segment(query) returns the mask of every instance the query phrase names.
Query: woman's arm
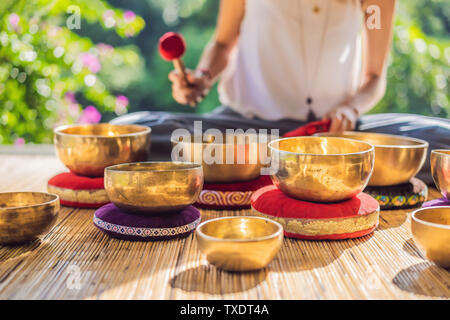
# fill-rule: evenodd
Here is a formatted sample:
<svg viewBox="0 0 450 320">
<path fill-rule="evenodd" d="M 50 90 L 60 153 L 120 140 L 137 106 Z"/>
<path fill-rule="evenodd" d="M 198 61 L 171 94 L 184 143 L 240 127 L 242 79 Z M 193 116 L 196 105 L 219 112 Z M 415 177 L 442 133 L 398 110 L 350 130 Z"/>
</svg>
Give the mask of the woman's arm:
<svg viewBox="0 0 450 320">
<path fill-rule="evenodd" d="M 169 78 L 172 82 L 172 93 L 175 100 L 182 104 L 188 104 L 194 107 L 205 96 L 218 77 L 228 64 L 228 59 L 231 51 L 235 45 L 239 36 L 240 26 L 245 13 L 245 0 L 221 0 L 215 34 L 212 39 L 205 48 L 198 64 L 197 72 L 188 69 L 188 74 L 189 84 L 185 82 L 179 74 L 173 71 L 169 74 Z"/>
<path fill-rule="evenodd" d="M 396 0 L 365 0 L 362 7 L 365 13 L 365 17 L 364 21 L 365 29 L 363 47 L 363 84 L 356 94 L 345 101 L 335 108 L 326 117 L 332 119 L 330 131 L 334 132 L 339 131 L 354 130 L 358 116 L 368 111 L 378 103 L 384 95 L 386 86 L 387 60 L 389 53 L 392 36 Z M 370 10 L 371 6 L 378 6 L 380 14 L 380 28 L 371 28 L 374 11 Z"/>
</svg>

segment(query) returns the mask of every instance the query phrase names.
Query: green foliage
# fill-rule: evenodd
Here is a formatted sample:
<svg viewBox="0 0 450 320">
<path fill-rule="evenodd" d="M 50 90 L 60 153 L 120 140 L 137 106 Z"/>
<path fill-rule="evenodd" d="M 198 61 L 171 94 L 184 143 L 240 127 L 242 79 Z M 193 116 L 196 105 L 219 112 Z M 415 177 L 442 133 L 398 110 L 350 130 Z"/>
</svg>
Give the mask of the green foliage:
<svg viewBox="0 0 450 320">
<path fill-rule="evenodd" d="M 0 0 L 0 143 L 12 143 L 18 138 L 24 138 L 26 142 L 51 142 L 51 129 L 58 124 L 82 121 L 83 113 L 88 105 L 94 105 L 103 115 L 102 121 L 106 121 L 121 113 L 126 112 L 127 98 L 119 99 L 117 95 L 125 95 L 129 100 L 128 111 L 157 110 L 192 112 L 204 112 L 212 110 L 219 104 L 216 90 L 212 90 L 210 94 L 196 109 L 176 104 L 171 97 L 171 87 L 167 75 L 173 66 L 159 57 L 157 46 L 159 37 L 167 31 L 178 31 L 184 35 L 188 44 L 188 50 L 184 58 L 186 65 L 191 68 L 195 67 L 205 45 L 214 32 L 219 1 L 196 0 Z M 448 0 L 409 0 L 398 2 L 394 39 L 388 74 L 388 87 L 384 99 L 370 112 L 406 112 L 446 117 L 450 115 L 449 89 L 450 35 L 450 6 Z M 65 24 L 71 15 L 68 11 L 70 5 L 77 5 L 81 12 L 81 30 L 69 30 Z M 14 13 L 19 19 L 15 27 L 11 24 L 15 19 Z M 75 100 L 69 93 L 75 93 Z"/>
<path fill-rule="evenodd" d="M 450 77 L 450 41 L 448 36 L 450 28 L 449 24 L 450 6 L 441 0 L 430 2 L 425 6 L 424 1 L 412 0 L 408 2 L 401 2 L 397 15 L 390 63 L 388 71 L 388 85 L 385 97 L 370 113 L 391 112 L 412 113 L 444 117 L 450 117 L 450 103 L 449 99 L 450 87 L 447 82 Z"/>
<path fill-rule="evenodd" d="M 20 0 L 11 1 L 3 1 L 0 7 L 0 82 L 0 143 L 12 143 L 19 137 L 28 142 L 51 142 L 53 126 L 79 121 L 83 117 L 82 106 L 70 94 L 74 94 L 86 104 L 93 104 L 102 112 L 115 111 L 117 107 L 117 100 L 111 89 L 125 89 L 128 84 L 107 80 L 108 70 L 116 68 L 142 68 L 143 63 L 135 47 L 115 48 L 102 44 L 94 44 L 89 38 L 80 36 L 65 25 L 73 12 L 67 9 L 72 5 L 76 5 L 84 19 L 89 22 L 100 22 L 104 28 L 112 28 L 122 37 L 134 35 L 144 27 L 144 20 L 139 17 L 126 16 L 123 11 L 113 8 L 103 0 L 82 0 L 78 1 L 56 0 Z M 120 105 L 123 110 L 123 100 Z"/>
</svg>

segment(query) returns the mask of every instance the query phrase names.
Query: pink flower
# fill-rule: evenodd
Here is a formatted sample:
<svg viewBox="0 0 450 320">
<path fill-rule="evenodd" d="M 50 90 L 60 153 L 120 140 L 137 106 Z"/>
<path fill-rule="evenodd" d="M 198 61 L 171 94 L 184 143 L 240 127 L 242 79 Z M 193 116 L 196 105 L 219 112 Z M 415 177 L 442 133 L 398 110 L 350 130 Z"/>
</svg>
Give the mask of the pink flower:
<svg viewBox="0 0 450 320">
<path fill-rule="evenodd" d="M 78 122 L 82 124 L 99 123 L 101 119 L 101 115 L 100 113 L 94 106 L 90 105 L 91 106 L 88 106 L 83 110 Z"/>
<path fill-rule="evenodd" d="M 133 21 L 136 17 L 135 13 L 133 11 L 129 10 L 128 10 L 124 12 L 124 20 L 128 22 L 129 22 Z"/>
<path fill-rule="evenodd" d="M 80 107 L 79 105 L 75 103 L 71 103 L 68 107 L 68 112 L 71 117 L 76 119 L 77 118 L 80 116 Z"/>
<path fill-rule="evenodd" d="M 123 95 L 120 95 L 116 97 L 116 104 L 120 106 L 127 107 L 129 103 L 129 101 L 127 97 Z"/>
<path fill-rule="evenodd" d="M 25 140 L 22 138 L 18 138 L 14 141 L 14 145 L 17 146 L 23 146 L 25 144 Z"/>
<path fill-rule="evenodd" d="M 75 93 L 73 92 L 66 92 L 65 97 L 65 99 L 69 101 L 70 103 L 75 104 L 77 103 L 75 96 Z"/>
<path fill-rule="evenodd" d="M 97 47 L 99 50 L 101 55 L 106 55 L 112 53 L 114 51 L 114 47 L 108 44 L 103 43 L 99 43 L 97 46 Z"/>
<path fill-rule="evenodd" d="M 95 73 L 99 72 L 101 68 L 101 64 L 98 58 L 93 54 L 87 53 L 83 53 L 81 57 L 83 65 L 87 67 L 91 72 Z"/>
<path fill-rule="evenodd" d="M 16 27 L 18 24 L 20 20 L 20 17 L 15 13 L 13 13 L 9 15 L 9 23 L 14 27 Z"/>
<path fill-rule="evenodd" d="M 112 10 L 106 10 L 103 15 L 103 17 L 106 21 L 107 18 L 112 18 L 114 15 L 114 11 Z"/>
</svg>

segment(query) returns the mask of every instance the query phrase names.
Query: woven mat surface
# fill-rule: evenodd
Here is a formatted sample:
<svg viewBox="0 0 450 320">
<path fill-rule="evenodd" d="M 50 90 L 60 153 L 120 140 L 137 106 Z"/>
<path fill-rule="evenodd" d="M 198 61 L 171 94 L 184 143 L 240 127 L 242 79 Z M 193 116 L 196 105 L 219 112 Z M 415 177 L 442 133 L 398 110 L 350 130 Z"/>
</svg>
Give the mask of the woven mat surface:
<svg viewBox="0 0 450 320">
<path fill-rule="evenodd" d="M 58 222 L 51 232 L 42 239 L 26 245 L 14 247 L 0 246 L 0 299 L 429 299 L 450 298 L 450 273 L 423 258 L 415 246 L 410 230 L 410 209 L 401 211 L 385 211 L 381 213 L 380 225 L 373 235 L 354 240 L 317 242 L 285 239 L 281 250 L 273 262 L 264 270 L 244 274 L 223 272 L 208 264 L 198 251 L 194 233 L 185 239 L 149 243 L 121 241 L 109 238 L 94 227 L 92 221 L 94 210 L 63 208 L 59 214 Z M 0 192 L 13 191 L 45 191 L 47 180 L 56 173 L 64 171 L 64 166 L 52 155 L 43 155 L 0 153 Z M 248 215 L 250 211 L 212 211 L 202 210 L 202 220 L 221 216 Z M 435 189 L 430 189 L 430 199 L 440 196 Z"/>
</svg>

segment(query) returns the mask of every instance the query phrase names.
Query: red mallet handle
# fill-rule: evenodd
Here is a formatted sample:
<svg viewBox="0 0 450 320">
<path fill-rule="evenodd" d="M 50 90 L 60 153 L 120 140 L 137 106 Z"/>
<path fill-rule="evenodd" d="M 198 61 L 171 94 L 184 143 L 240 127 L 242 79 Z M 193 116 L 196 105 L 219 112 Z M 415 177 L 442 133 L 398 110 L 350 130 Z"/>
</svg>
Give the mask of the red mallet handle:
<svg viewBox="0 0 450 320">
<path fill-rule="evenodd" d="M 183 38 L 180 34 L 173 32 L 168 32 L 162 36 L 159 41 L 159 52 L 163 59 L 168 61 L 172 61 L 175 69 L 179 72 L 187 83 L 189 83 L 186 72 L 184 63 L 181 58 L 185 52 L 186 48 L 185 42 Z"/>
</svg>

